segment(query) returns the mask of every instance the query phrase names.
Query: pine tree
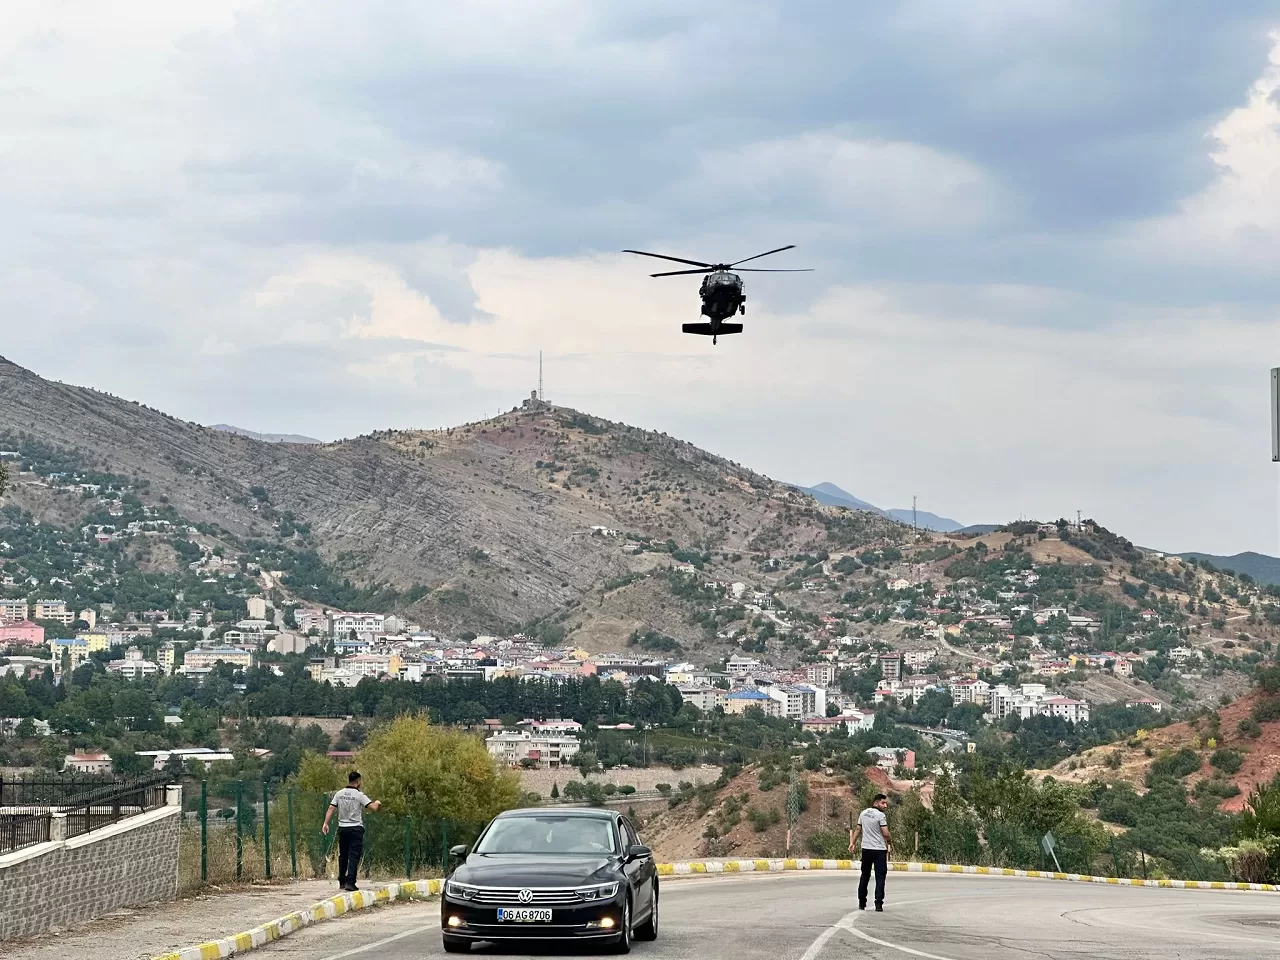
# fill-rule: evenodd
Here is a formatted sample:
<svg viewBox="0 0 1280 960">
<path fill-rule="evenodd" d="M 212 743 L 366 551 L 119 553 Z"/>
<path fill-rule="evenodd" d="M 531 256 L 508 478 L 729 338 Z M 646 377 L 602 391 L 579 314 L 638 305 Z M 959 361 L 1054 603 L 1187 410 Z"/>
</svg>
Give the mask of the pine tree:
<svg viewBox="0 0 1280 960">
<path fill-rule="evenodd" d="M 550 793 L 550 798 L 554 800 L 559 798 L 560 794 L 558 788 L 558 784 L 553 782 L 553 786 Z"/>
</svg>

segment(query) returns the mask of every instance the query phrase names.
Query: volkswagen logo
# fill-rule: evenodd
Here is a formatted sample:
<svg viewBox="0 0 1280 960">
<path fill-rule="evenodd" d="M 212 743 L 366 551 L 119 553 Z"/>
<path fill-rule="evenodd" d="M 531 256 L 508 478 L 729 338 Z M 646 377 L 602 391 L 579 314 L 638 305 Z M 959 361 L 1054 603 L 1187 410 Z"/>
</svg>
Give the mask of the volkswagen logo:
<svg viewBox="0 0 1280 960">
<path fill-rule="evenodd" d="M 533 890 L 525 888 L 527 889 L 521 889 L 518 893 L 518 900 L 522 903 L 528 903 L 532 901 L 534 897 Z"/>
</svg>

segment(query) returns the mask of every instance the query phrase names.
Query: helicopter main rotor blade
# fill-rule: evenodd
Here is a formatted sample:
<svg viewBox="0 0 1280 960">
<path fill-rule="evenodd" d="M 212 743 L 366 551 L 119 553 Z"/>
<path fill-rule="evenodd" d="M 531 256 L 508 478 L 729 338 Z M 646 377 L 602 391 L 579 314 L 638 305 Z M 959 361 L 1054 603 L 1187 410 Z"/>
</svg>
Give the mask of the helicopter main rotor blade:
<svg viewBox="0 0 1280 960">
<path fill-rule="evenodd" d="M 628 250 L 621 251 L 629 253 L 668 260 L 700 267 L 711 267 L 711 264 L 665 255 L 636 250 Z"/>
<path fill-rule="evenodd" d="M 744 272 L 813 272 L 815 268 L 800 268 L 782 269 L 760 268 L 737 268 Z"/>
<path fill-rule="evenodd" d="M 698 269 L 671 271 L 651 274 L 650 277 L 658 277 L 678 275 L 701 274 L 711 273 L 715 269 L 712 267 Z"/>
<path fill-rule="evenodd" d="M 741 260 L 729 265 L 731 267 L 741 263 L 756 259 L 793 248 L 796 246 L 793 244 L 778 248 Z"/>
</svg>

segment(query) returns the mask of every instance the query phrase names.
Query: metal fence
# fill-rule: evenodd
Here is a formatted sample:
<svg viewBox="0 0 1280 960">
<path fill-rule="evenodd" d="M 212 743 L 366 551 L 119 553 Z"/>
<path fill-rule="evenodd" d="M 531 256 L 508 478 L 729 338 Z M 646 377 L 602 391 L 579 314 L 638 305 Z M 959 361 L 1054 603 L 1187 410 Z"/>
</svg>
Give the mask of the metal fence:
<svg viewBox="0 0 1280 960">
<path fill-rule="evenodd" d="M 106 776 L 49 775 L 0 779 L 0 851 L 7 851 L 55 839 L 66 839 L 82 835 L 120 820 L 164 805 L 169 778 L 162 773 L 133 778 Z"/>
<path fill-rule="evenodd" d="M 336 878 L 338 826 L 335 819 L 327 836 L 321 830 L 330 795 L 256 782 L 232 781 L 214 795 L 205 781 L 189 784 L 181 828 L 180 888 L 187 892 L 210 886 L 286 878 L 297 879 Z M 366 878 L 417 878 L 442 875 L 448 866 L 448 851 L 453 845 L 472 843 L 485 824 L 481 821 L 467 822 L 366 811 L 361 874 Z"/>
</svg>

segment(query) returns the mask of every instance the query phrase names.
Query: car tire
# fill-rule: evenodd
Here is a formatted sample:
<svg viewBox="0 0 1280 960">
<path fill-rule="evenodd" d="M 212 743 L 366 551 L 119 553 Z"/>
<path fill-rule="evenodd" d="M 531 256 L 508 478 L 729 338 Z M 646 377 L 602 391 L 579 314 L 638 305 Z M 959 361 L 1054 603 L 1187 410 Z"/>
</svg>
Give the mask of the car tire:
<svg viewBox="0 0 1280 960">
<path fill-rule="evenodd" d="M 651 911 L 648 919 L 637 928 L 634 935 L 634 940 L 647 942 L 656 940 L 658 935 L 659 911 L 659 896 L 656 881 L 653 888 L 651 903 Z"/>
<path fill-rule="evenodd" d="M 456 938 L 445 935 L 442 937 L 444 950 L 448 953 L 463 953 L 470 952 L 470 942 L 464 939 Z"/>
<path fill-rule="evenodd" d="M 624 902 L 621 930 L 613 945 L 615 953 L 622 954 L 630 953 L 632 944 L 632 912 L 630 896 Z"/>
</svg>

